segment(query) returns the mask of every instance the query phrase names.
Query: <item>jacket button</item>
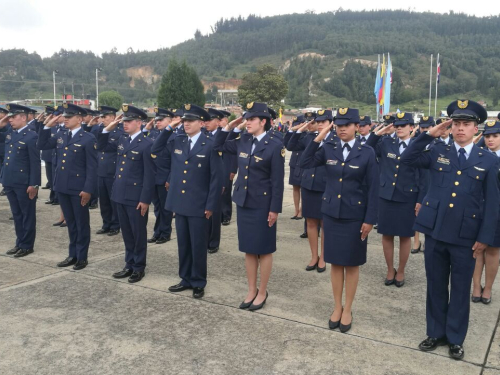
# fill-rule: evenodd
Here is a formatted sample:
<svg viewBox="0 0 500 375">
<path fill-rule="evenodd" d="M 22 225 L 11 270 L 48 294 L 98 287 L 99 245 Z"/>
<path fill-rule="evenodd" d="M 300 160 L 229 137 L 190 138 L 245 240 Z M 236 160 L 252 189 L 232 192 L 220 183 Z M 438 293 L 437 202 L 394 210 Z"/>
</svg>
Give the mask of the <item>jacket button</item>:
<svg viewBox="0 0 500 375">
<path fill-rule="evenodd" d="M 64 153 L 63 156 L 66 156 L 66 153 Z"/>
<path fill-rule="evenodd" d="M 452 197 L 456 197 L 456 193 L 452 193 Z"/>
<path fill-rule="evenodd" d="M 65 160 L 62 160 L 62 163 L 65 163 Z"/>
<path fill-rule="evenodd" d="M 341 166 L 344 166 L 345 164 L 346 163 L 342 163 Z"/>
<path fill-rule="evenodd" d="M 247 169 L 248 169 L 248 166 L 244 167 Z"/>
<path fill-rule="evenodd" d="M 68 150 L 68 147 L 65 147 L 65 150 Z"/>
<path fill-rule="evenodd" d="M 454 204 L 449 204 L 449 207 L 452 208 L 454 207 Z"/>
<path fill-rule="evenodd" d="M 184 174 L 187 174 L 187 170 L 184 170 Z"/>
<path fill-rule="evenodd" d="M 341 179 L 340 177 L 339 182 L 342 182 L 342 178 Z"/>
<path fill-rule="evenodd" d="M 267 192 L 264 192 L 264 195 L 267 195 Z"/>
<path fill-rule="evenodd" d="M 476 176 L 476 179 L 479 179 L 479 176 Z"/>
<path fill-rule="evenodd" d="M 123 168 L 120 168 L 120 171 L 123 171 Z"/>
<path fill-rule="evenodd" d="M 61 167 L 62 170 L 64 170 L 64 167 Z"/>
<path fill-rule="evenodd" d="M 439 171 L 442 171 L 442 168 L 439 168 Z"/>
<path fill-rule="evenodd" d="M 104 160 L 103 156 L 102 158 L 101 156 L 101 160 Z"/>
<path fill-rule="evenodd" d="M 359 206 L 361 203 L 362 202 L 358 202 Z"/>
<path fill-rule="evenodd" d="M 400 157 L 397 157 L 398 160 L 400 160 Z"/>
<path fill-rule="evenodd" d="M 461 175 L 463 173 L 461 171 L 457 171 L 457 175 Z"/>
<path fill-rule="evenodd" d="M 244 188 L 246 191 L 247 187 L 247 186 L 245 186 Z"/>
<path fill-rule="evenodd" d="M 185 192 L 185 190 L 182 190 L 182 194 L 186 193 Z"/>
<path fill-rule="evenodd" d="M 125 164 L 125 161 L 122 161 L 122 164 Z"/>
<path fill-rule="evenodd" d="M 338 196 L 339 200 L 341 197 L 340 193 Z"/>
<path fill-rule="evenodd" d="M 314 177 L 314 174 L 312 174 L 312 177 Z"/>
<path fill-rule="evenodd" d="M 397 184 L 394 182 L 391 184 L 394 186 Z"/>
<path fill-rule="evenodd" d="M 188 164 L 188 161 L 185 161 L 185 164 Z"/>
<path fill-rule="evenodd" d="M 248 179 L 248 176 L 245 176 L 244 178 L 245 180 Z"/>
<path fill-rule="evenodd" d="M 121 175 L 118 175 L 119 178 L 121 178 Z"/>
<path fill-rule="evenodd" d="M 396 169 L 399 169 L 399 165 L 396 165 Z"/>
<path fill-rule="evenodd" d="M 397 177 L 399 175 L 395 174 L 394 177 Z"/>
<path fill-rule="evenodd" d="M 456 180 L 455 185 L 458 186 L 459 184 L 458 180 L 457 182 Z"/>
</svg>

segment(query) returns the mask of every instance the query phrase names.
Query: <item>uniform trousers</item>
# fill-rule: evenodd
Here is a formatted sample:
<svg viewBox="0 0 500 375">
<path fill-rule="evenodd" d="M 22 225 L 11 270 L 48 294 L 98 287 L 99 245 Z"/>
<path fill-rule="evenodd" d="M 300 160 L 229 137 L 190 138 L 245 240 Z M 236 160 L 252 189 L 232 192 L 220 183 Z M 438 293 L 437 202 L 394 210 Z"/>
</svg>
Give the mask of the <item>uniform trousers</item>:
<svg viewBox="0 0 500 375">
<path fill-rule="evenodd" d="M 115 202 L 111 200 L 112 186 L 113 186 L 114 178 L 102 177 L 98 177 L 99 203 L 100 201 L 100 211 L 103 222 L 102 229 L 107 230 L 118 230 L 120 227 L 117 211 L 116 204 Z"/>
<path fill-rule="evenodd" d="M 172 225 L 173 213 L 165 208 L 167 199 L 168 193 L 164 185 L 155 185 L 155 190 L 153 195 L 154 213 L 156 218 L 154 228 L 154 232 L 153 236 L 156 238 L 165 237 L 170 237 L 172 232 Z"/>
<path fill-rule="evenodd" d="M 50 162 L 45 162 L 45 171 L 47 179 L 47 182 L 46 186 L 51 189 L 51 193 L 52 193 L 53 181 L 53 174 L 52 163 Z"/>
<path fill-rule="evenodd" d="M 427 280 L 427 301 L 426 306 L 427 328 L 427 335 L 434 338 L 446 337 L 450 344 L 462 345 L 466 336 L 469 322 L 470 300 L 470 288 L 475 265 L 475 261 L 471 247 L 460 246 L 436 240 L 426 234 L 425 239 L 425 264 Z M 450 282 L 451 286 L 449 291 Z"/>
<path fill-rule="evenodd" d="M 57 194 L 62 211 L 67 224 L 70 243 L 69 246 L 69 257 L 75 258 L 79 261 L 83 261 L 87 260 L 90 241 L 91 237 L 90 230 L 90 226 L 89 205 L 81 206 L 81 197 L 78 195 L 70 195 L 59 192 Z"/>
<path fill-rule="evenodd" d="M 50 200 L 57 203 L 58 201 L 59 203 L 58 194 L 58 193 L 54 191 L 53 187 L 54 185 L 55 172 L 56 168 L 56 163 L 52 162 L 51 164 L 50 162 L 51 168 L 51 189 L 49 199 Z"/>
<path fill-rule="evenodd" d="M 220 243 L 221 233 L 222 209 L 221 204 L 219 204 L 216 211 L 213 212 L 209 220 L 208 229 L 208 248 L 214 248 L 219 247 Z"/>
<path fill-rule="evenodd" d="M 226 184 L 224 191 L 221 198 L 222 216 L 222 221 L 230 221 L 232 217 L 232 200 L 231 198 L 233 185 L 231 179 L 228 184 Z"/>
<path fill-rule="evenodd" d="M 175 219 L 177 236 L 179 259 L 179 275 L 182 280 L 180 285 L 191 287 L 195 287 L 204 288 L 207 283 L 207 252 L 208 230 L 208 224 L 209 220 L 204 217 L 184 216 L 177 213 Z"/>
<path fill-rule="evenodd" d="M 126 264 L 125 268 L 131 269 L 135 272 L 143 272 L 146 266 L 147 246 L 147 232 L 148 212 L 142 217 L 140 210 L 133 206 L 116 203 L 117 211 L 122 234 L 125 246 L 125 260 Z"/>
<path fill-rule="evenodd" d="M 27 191 L 28 186 L 21 188 L 5 187 L 5 192 L 9 201 L 14 221 L 16 236 L 16 246 L 22 249 L 33 249 L 36 236 L 36 205 L 37 197 L 30 199 L 26 191 Z"/>
</svg>

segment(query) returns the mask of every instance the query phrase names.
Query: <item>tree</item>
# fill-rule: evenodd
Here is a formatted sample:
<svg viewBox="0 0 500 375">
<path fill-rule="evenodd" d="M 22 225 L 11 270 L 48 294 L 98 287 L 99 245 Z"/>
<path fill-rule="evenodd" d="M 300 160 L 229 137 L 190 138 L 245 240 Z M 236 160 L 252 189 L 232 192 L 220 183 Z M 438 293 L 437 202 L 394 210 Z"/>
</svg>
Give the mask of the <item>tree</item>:
<svg viewBox="0 0 500 375">
<path fill-rule="evenodd" d="M 217 100 L 218 90 L 217 86 L 215 85 L 213 85 L 209 91 L 208 89 L 205 95 L 206 101 L 207 102 L 212 102 Z"/>
<path fill-rule="evenodd" d="M 270 65 L 266 64 L 259 67 L 256 73 L 248 73 L 243 76 L 242 83 L 238 88 L 238 96 L 240 104 L 244 106 L 248 103 L 256 101 L 260 102 L 264 102 L 270 105 L 280 105 L 281 100 L 285 98 L 288 92 L 288 84 L 282 75 L 278 73 L 277 69 Z"/>
<path fill-rule="evenodd" d="M 99 93 L 99 104 L 102 105 L 110 106 L 117 109 L 120 109 L 124 101 L 124 99 L 118 92 L 114 91 L 107 91 Z"/>
<path fill-rule="evenodd" d="M 201 106 L 205 105 L 205 99 L 204 88 L 195 70 L 184 62 L 180 65 L 174 57 L 169 63 L 167 70 L 162 78 L 158 93 L 158 106 L 165 108 L 178 108 L 187 103 L 192 103 Z"/>
</svg>

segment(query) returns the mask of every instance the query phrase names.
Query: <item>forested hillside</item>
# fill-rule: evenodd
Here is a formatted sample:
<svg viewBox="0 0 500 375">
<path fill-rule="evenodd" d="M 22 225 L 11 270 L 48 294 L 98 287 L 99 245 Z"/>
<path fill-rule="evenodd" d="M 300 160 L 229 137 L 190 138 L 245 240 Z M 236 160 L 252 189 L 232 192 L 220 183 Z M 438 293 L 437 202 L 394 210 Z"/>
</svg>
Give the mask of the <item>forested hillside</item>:
<svg viewBox="0 0 500 375">
<path fill-rule="evenodd" d="M 241 77 L 263 63 L 269 63 L 279 68 L 289 83 L 290 90 L 286 102 L 287 107 L 303 107 L 309 105 L 373 105 L 373 88 L 376 71 L 377 54 L 390 52 L 394 71 L 393 78 L 392 103 L 397 106 L 424 104 L 428 96 L 430 55 L 440 53 L 442 57 L 442 76 L 439 88 L 440 96 L 471 96 L 485 100 L 491 108 L 497 106 L 500 95 L 500 17 L 480 18 L 458 14 L 417 13 L 405 11 L 367 11 L 357 12 L 340 10 L 321 14 L 296 14 L 262 18 L 254 16 L 235 19 L 221 19 L 214 24 L 211 35 L 195 34 L 194 38 L 171 48 L 154 51 L 129 51 L 122 55 L 113 50 L 98 56 L 91 52 L 61 50 L 48 59 L 20 50 L 0 51 L 0 100 L 6 100 L 52 96 L 52 71 L 57 70 L 58 93 L 62 93 L 64 85 L 68 94 L 74 90 L 76 95 L 95 95 L 95 68 L 100 67 L 100 90 L 114 88 L 128 100 L 146 104 L 154 101 L 160 78 L 172 57 L 184 60 L 195 69 L 207 85 Z"/>
</svg>

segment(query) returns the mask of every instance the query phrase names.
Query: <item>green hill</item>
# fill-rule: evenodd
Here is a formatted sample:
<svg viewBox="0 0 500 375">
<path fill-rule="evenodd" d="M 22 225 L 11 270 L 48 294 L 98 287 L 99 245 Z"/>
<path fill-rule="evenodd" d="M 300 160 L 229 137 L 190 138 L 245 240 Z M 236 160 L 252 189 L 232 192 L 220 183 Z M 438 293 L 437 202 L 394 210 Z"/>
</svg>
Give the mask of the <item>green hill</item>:
<svg viewBox="0 0 500 375">
<path fill-rule="evenodd" d="M 253 71 L 262 63 L 270 63 L 281 70 L 289 83 L 290 90 L 285 102 L 287 107 L 324 106 L 357 106 L 366 111 L 374 112 L 373 88 L 376 71 L 377 54 L 390 52 L 393 68 L 392 104 L 394 109 L 410 110 L 427 108 L 429 77 L 430 55 L 440 53 L 442 58 L 442 72 L 439 95 L 444 98 L 468 97 L 486 101 L 489 110 L 497 107 L 500 96 L 500 43 L 500 17 L 482 18 L 460 14 L 448 14 L 418 13 L 406 11 L 364 11 L 358 12 L 341 10 L 320 14 L 295 14 L 261 18 L 254 17 L 220 20 L 212 27 L 212 34 L 204 36 L 197 32 L 194 38 L 171 48 L 154 51 L 129 51 L 123 55 L 111 50 L 98 57 L 93 52 L 70 51 L 62 50 L 48 59 L 20 50 L 0 51 L 0 100 L 42 97 L 52 98 L 52 70 L 57 69 L 58 92 L 62 93 L 64 84 L 69 95 L 74 90 L 76 96 L 95 95 L 95 67 L 102 68 L 100 90 L 115 88 L 130 102 L 149 104 L 154 103 L 160 77 L 166 69 L 170 58 L 184 59 L 194 67 L 207 86 L 215 84 L 233 88 L 245 73 Z"/>
</svg>

